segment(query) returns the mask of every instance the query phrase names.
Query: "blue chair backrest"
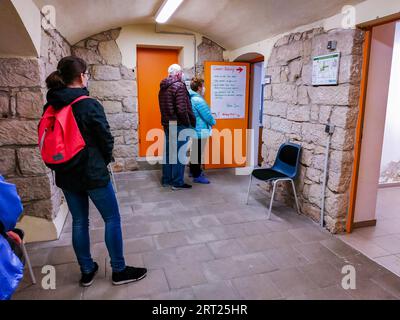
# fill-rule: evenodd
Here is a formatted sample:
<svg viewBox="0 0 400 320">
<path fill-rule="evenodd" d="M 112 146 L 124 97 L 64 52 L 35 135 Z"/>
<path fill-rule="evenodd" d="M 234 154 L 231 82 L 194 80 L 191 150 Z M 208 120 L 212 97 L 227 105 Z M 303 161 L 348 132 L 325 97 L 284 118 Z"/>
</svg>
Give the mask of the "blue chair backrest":
<svg viewBox="0 0 400 320">
<path fill-rule="evenodd" d="M 297 144 L 289 143 L 285 143 L 279 149 L 275 163 L 272 169 L 285 175 L 292 179 L 296 178 L 298 174 L 299 165 L 301 152 L 301 146 Z"/>
</svg>

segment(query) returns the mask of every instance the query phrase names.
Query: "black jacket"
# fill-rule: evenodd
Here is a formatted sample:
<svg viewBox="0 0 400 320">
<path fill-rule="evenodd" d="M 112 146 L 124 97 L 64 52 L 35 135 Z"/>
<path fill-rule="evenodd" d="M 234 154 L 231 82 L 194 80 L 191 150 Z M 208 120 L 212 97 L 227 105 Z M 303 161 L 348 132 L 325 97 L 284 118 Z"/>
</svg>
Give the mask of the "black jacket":
<svg viewBox="0 0 400 320">
<path fill-rule="evenodd" d="M 90 98 L 81 101 L 73 105 L 72 109 L 79 128 L 86 145 L 77 162 L 72 168 L 62 172 L 56 172 L 56 185 L 62 189 L 76 192 L 94 189 L 106 186 L 110 181 L 109 172 L 107 166 L 111 162 L 114 144 L 114 140 L 109 127 L 103 107 L 97 100 Z M 60 109 L 68 105 L 76 99 L 82 96 L 88 96 L 89 92 L 85 89 L 75 88 L 62 88 L 64 89 L 50 90 L 47 94 L 47 103 L 44 107 L 44 112 L 50 105 L 57 109 Z"/>
<path fill-rule="evenodd" d="M 196 127 L 196 120 L 194 116 L 190 99 L 190 96 L 185 84 L 180 80 L 173 77 L 169 77 L 160 82 L 159 103 L 162 120 L 162 124 L 164 127 L 168 127 L 170 121 L 177 121 L 178 125 L 190 128 L 191 127 Z"/>
</svg>

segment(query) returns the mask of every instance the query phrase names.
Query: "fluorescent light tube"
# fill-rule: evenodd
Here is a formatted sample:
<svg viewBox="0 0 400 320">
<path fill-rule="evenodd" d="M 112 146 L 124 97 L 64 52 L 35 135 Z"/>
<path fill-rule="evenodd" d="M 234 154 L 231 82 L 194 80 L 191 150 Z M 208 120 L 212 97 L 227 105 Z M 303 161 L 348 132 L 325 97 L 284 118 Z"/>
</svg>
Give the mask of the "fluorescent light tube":
<svg viewBox="0 0 400 320">
<path fill-rule="evenodd" d="M 182 4 L 183 0 L 166 0 L 161 7 L 156 16 L 156 22 L 162 24 L 162 23 L 166 23 L 178 8 L 181 4 Z"/>
</svg>

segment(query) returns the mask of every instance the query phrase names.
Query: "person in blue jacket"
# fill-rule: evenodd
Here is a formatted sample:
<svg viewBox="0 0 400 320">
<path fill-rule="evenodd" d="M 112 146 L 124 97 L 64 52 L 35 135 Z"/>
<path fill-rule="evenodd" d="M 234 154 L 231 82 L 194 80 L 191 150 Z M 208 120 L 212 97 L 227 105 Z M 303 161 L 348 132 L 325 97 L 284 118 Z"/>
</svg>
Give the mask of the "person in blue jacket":
<svg viewBox="0 0 400 320">
<path fill-rule="evenodd" d="M 23 210 L 21 200 L 17 193 L 16 186 L 6 182 L 0 174 L 0 300 L 9 300 L 17 288 L 23 277 L 24 267 L 20 259 L 15 255 L 6 238 L 6 233 L 13 230 Z"/>
<path fill-rule="evenodd" d="M 189 92 L 190 95 L 193 112 L 196 118 L 196 136 L 193 140 L 190 168 L 190 172 L 193 178 L 193 183 L 205 184 L 209 184 L 210 182 L 205 176 L 202 168 L 204 151 L 209 137 L 211 136 L 212 128 L 216 123 L 211 111 L 204 98 L 205 91 L 204 80 L 196 77 L 192 79 Z"/>
</svg>

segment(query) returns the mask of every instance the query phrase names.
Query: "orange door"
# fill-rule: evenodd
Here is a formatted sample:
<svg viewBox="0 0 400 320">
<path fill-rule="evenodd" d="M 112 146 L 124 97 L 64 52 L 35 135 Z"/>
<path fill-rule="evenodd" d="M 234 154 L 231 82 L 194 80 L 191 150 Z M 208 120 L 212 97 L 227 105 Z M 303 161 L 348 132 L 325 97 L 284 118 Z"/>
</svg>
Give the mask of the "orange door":
<svg viewBox="0 0 400 320">
<path fill-rule="evenodd" d="M 247 135 L 249 112 L 249 92 L 250 64 L 246 63 L 212 62 L 205 62 L 205 81 L 206 91 L 205 98 L 218 122 L 214 128 L 213 135 L 209 142 L 208 154 L 206 160 L 206 168 L 230 168 L 245 167 L 247 164 Z M 219 72 L 219 76 L 215 77 L 217 72 Z"/>
<path fill-rule="evenodd" d="M 137 67 L 138 89 L 139 132 L 139 157 L 145 157 L 149 146 L 153 145 L 155 141 L 146 141 L 146 137 L 148 132 L 153 129 L 162 129 L 158 98 L 161 81 L 168 76 L 167 70 L 170 65 L 178 63 L 178 56 L 179 54 L 177 50 L 146 48 L 137 48 Z M 156 154 L 155 156 L 160 156 L 160 154 Z"/>
</svg>

